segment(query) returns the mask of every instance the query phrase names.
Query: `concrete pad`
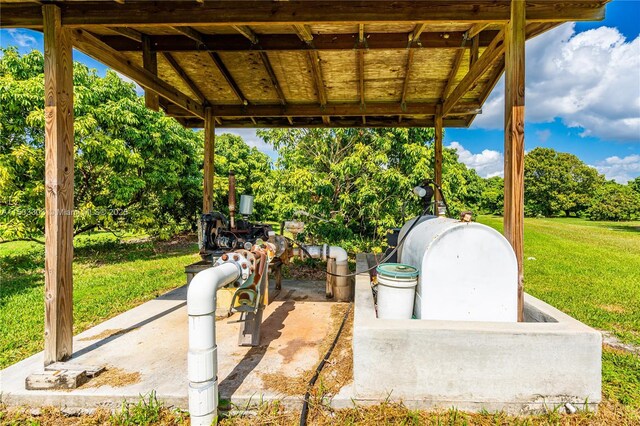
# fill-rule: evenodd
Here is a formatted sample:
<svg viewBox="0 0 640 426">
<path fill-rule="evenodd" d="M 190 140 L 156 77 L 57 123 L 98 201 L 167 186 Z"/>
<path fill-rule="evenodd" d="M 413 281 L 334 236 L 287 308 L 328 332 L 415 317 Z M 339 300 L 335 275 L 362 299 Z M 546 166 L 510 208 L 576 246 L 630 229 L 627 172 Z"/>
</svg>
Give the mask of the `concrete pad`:
<svg viewBox="0 0 640 426">
<path fill-rule="evenodd" d="M 118 408 L 124 400 L 134 401 L 155 389 L 159 400 L 176 407 L 187 409 L 187 337 L 186 285 L 102 323 L 74 337 L 74 354 L 69 363 L 85 365 L 102 365 L 123 375 L 139 373 L 139 379 L 123 386 L 110 386 L 92 387 L 92 382 L 72 391 L 29 391 L 25 389 L 25 378 L 31 374 L 43 371 L 43 354 L 39 353 L 0 372 L 0 401 L 9 406 L 25 405 L 34 406 L 50 405 L 72 409 L 94 408 L 98 406 Z M 294 397 L 282 395 L 265 387 L 260 376 L 267 373 L 281 374 L 284 380 L 315 368 L 321 356 L 318 348 L 328 333 L 332 332 L 331 311 L 333 303 L 325 300 L 325 281 L 305 282 L 284 280 L 281 292 L 269 289 L 273 300 L 265 310 L 261 338 L 261 345 L 257 347 L 238 347 L 237 342 L 239 329 L 238 314 L 216 321 L 219 369 L 220 396 L 241 407 L 262 401 L 281 400 L 286 404 L 299 405 L 303 395 Z"/>
<path fill-rule="evenodd" d="M 533 412 L 570 403 L 580 408 L 596 409 L 601 397 L 601 337 L 600 333 L 530 295 L 525 296 L 525 322 L 516 323 L 468 321 L 420 320 L 390 320 L 377 318 L 369 274 L 361 274 L 356 277 L 353 341 L 354 374 L 353 395 L 355 402 L 373 404 L 385 399 L 401 400 L 411 408 L 455 408 L 468 411 L 486 410 L 516 413 Z M 365 256 L 358 255 L 358 270 L 365 270 L 368 266 Z"/>
</svg>

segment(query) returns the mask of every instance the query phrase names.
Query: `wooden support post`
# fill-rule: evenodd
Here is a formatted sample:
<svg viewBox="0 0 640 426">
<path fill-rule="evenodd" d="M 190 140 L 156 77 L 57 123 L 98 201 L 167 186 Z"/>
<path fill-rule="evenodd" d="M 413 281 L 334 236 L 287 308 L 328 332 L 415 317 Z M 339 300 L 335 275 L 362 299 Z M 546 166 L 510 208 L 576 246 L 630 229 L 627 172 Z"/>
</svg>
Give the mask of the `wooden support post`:
<svg viewBox="0 0 640 426">
<path fill-rule="evenodd" d="M 73 323 L 73 280 L 72 271 L 73 249 L 73 212 L 74 158 L 73 75 L 72 40 L 69 31 L 62 27 L 60 7 L 52 4 L 42 6 L 43 18 L 45 85 L 45 311 L 44 362 L 45 366 L 58 361 L 64 361 L 72 355 Z"/>
<path fill-rule="evenodd" d="M 146 35 L 142 37 L 143 47 L 143 68 L 155 76 L 157 76 L 157 54 L 152 48 L 151 40 L 150 37 Z M 159 98 L 157 94 L 152 91 L 145 90 L 145 105 L 146 107 L 155 111 L 159 111 Z"/>
<path fill-rule="evenodd" d="M 434 179 L 435 183 L 442 188 L 442 174 L 443 154 L 442 150 L 443 138 L 443 122 L 442 105 L 440 104 L 436 107 L 435 122 L 435 145 L 434 143 L 435 150 L 434 154 L 435 158 Z M 435 196 L 436 203 L 437 202 L 441 201 L 441 195 L 436 187 Z M 437 211 L 437 203 L 436 206 L 436 215 Z"/>
<path fill-rule="evenodd" d="M 523 246 L 524 224 L 524 130 L 525 108 L 525 0 L 512 0 L 511 5 L 511 19 L 506 27 L 505 36 L 505 66 L 506 70 L 505 81 L 505 108 L 504 133 L 505 137 L 504 158 L 504 233 L 514 249 L 518 263 L 518 322 L 523 320 L 524 299 L 523 288 Z"/>
<path fill-rule="evenodd" d="M 206 107 L 204 123 L 205 129 L 204 154 L 204 169 L 203 202 L 203 213 L 209 213 L 213 211 L 213 193 L 214 173 L 215 139 L 215 118 L 211 107 Z"/>
</svg>

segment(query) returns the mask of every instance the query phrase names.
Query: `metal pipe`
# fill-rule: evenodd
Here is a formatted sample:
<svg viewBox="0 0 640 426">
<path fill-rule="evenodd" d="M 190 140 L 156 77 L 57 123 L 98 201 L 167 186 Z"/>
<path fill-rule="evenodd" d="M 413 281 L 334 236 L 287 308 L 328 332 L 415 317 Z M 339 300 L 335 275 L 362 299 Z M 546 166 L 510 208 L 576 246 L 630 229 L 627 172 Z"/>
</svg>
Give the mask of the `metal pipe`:
<svg viewBox="0 0 640 426">
<path fill-rule="evenodd" d="M 217 416 L 218 396 L 217 369 L 217 350 L 215 334 L 215 320 L 216 294 L 218 289 L 237 280 L 241 275 L 241 268 L 239 264 L 231 261 L 202 271 L 195 275 L 189 285 L 187 297 L 187 308 L 189 319 L 188 377 L 189 383 L 188 395 L 191 424 L 195 426 L 210 426 Z"/>
<path fill-rule="evenodd" d="M 236 181 L 234 172 L 230 170 L 229 175 L 228 204 L 229 208 L 230 224 L 231 229 L 236 229 L 235 222 L 236 200 Z"/>
</svg>

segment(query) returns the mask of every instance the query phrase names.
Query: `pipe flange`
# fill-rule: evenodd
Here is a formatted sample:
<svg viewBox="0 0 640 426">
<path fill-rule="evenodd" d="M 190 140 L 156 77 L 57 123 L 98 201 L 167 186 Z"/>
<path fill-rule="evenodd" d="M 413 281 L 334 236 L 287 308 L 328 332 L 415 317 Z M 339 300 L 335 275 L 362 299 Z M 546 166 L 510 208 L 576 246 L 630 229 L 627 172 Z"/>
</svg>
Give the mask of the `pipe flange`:
<svg viewBox="0 0 640 426">
<path fill-rule="evenodd" d="M 226 263 L 230 263 L 234 264 L 238 268 L 240 276 L 243 282 L 247 280 L 250 274 L 250 268 L 251 264 L 247 258 L 241 254 L 237 252 L 232 252 L 228 253 L 225 253 L 216 260 L 213 266 L 217 266 Z"/>
</svg>

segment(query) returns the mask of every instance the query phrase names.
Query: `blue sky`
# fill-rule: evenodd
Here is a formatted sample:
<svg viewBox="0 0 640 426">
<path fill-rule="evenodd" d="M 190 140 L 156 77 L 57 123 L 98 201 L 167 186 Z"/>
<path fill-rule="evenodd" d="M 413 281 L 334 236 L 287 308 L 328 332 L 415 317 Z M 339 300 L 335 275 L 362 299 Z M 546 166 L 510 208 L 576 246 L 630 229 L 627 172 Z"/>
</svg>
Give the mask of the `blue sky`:
<svg viewBox="0 0 640 426">
<path fill-rule="evenodd" d="M 640 175 L 640 0 L 615 0 L 608 4 L 604 21 L 567 24 L 550 31 L 527 43 L 527 71 L 525 150 L 541 146 L 572 153 L 604 173 L 608 178 L 623 182 Z M 461 160 L 484 176 L 500 175 L 502 171 L 503 132 L 502 125 L 504 84 L 501 80 L 483 107 L 483 114 L 477 117 L 470 129 L 446 129 L 444 144 L 457 149 Z M 0 34 L 0 46 L 18 45 L 20 52 L 27 52 L 34 48 L 42 50 L 42 34 L 33 31 L 1 29 Z M 249 129 L 227 130 L 242 136 L 252 145 L 274 157 L 274 152 Z M 104 74 L 105 66 L 76 50 L 73 57 Z"/>
</svg>

